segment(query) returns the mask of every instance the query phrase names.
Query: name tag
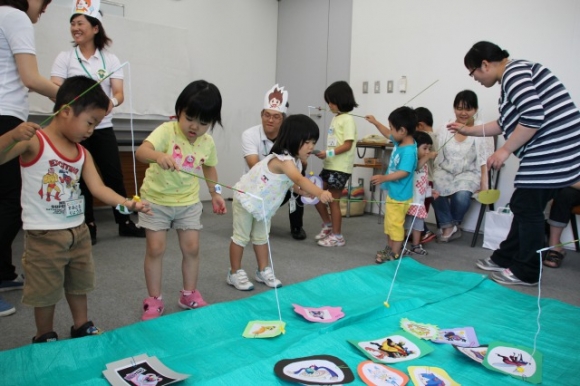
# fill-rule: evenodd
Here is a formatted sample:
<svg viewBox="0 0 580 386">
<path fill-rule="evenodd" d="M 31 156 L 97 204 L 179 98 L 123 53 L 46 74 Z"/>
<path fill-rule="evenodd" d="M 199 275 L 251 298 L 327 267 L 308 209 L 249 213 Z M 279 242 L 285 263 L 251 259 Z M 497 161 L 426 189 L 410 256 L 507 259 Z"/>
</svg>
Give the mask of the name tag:
<svg viewBox="0 0 580 386">
<path fill-rule="evenodd" d="M 291 196 L 288 203 L 289 205 L 289 213 L 294 213 L 296 210 L 296 199 L 292 193 L 291 192 Z"/>
<path fill-rule="evenodd" d="M 65 216 L 67 217 L 71 217 L 83 214 L 85 205 L 84 202 L 84 197 L 80 197 L 80 198 L 73 200 L 66 201 L 64 202 L 65 206 Z"/>
</svg>

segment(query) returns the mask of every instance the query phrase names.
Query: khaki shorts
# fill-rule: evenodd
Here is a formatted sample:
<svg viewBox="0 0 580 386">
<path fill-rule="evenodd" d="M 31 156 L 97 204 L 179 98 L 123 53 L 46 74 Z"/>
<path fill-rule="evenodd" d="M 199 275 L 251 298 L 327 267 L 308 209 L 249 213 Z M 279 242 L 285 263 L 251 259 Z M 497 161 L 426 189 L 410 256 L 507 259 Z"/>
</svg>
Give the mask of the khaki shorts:
<svg viewBox="0 0 580 386">
<path fill-rule="evenodd" d="M 243 207 L 234 197 L 232 208 L 233 208 L 233 235 L 231 238 L 234 243 L 240 246 L 245 247 L 250 241 L 255 245 L 263 245 L 267 243 L 270 229 L 270 220 L 266 221 L 258 221 L 247 211 Z"/>
<path fill-rule="evenodd" d="M 404 227 L 406 214 L 410 206 L 412 199 L 405 201 L 396 201 L 387 196 L 385 204 L 384 233 L 393 241 L 403 241 L 405 236 L 404 231 Z"/>
<path fill-rule="evenodd" d="M 24 253 L 22 261 L 25 275 L 25 281 L 22 302 L 33 307 L 43 307 L 55 305 L 62 299 L 64 293 L 75 295 L 84 295 L 95 289 L 95 276 L 91 248 L 91 240 L 87 225 L 83 224 L 74 228 L 59 230 L 25 230 L 25 240 Z"/>
<path fill-rule="evenodd" d="M 147 229 L 154 231 L 168 230 L 172 228 L 182 230 L 201 230 L 203 227 L 200 220 L 203 208 L 203 204 L 200 202 L 194 204 L 185 206 L 166 206 L 150 203 L 152 215 L 138 213 L 139 219 L 138 226 Z"/>
</svg>

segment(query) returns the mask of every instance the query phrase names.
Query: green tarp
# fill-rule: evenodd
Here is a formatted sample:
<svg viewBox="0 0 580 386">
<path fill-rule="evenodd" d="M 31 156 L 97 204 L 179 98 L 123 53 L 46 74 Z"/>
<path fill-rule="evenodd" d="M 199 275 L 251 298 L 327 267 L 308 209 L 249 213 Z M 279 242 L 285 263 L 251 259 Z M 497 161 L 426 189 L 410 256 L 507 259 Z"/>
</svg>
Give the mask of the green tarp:
<svg viewBox="0 0 580 386">
<path fill-rule="evenodd" d="M 197 310 L 180 312 L 147 322 L 140 322 L 94 337 L 27 346 L 0 353 L 0 385 L 108 385 L 102 373 L 108 363 L 143 353 L 158 357 L 165 365 L 178 372 L 192 374 L 183 384 L 208 385 L 268 385 L 285 384 L 273 374 L 274 365 L 278 360 L 321 354 L 333 355 L 345 361 L 356 374 L 356 366 L 366 358 L 346 341 L 382 337 L 399 330 L 401 317 L 446 328 L 473 326 L 482 345 L 498 340 L 532 348 L 538 311 L 537 298 L 522 294 L 496 284 L 480 274 L 451 271 L 440 271 L 424 266 L 410 258 L 404 258 L 390 298 L 390 308 L 383 306 L 397 263 L 393 262 L 325 275 L 305 282 L 280 288 L 278 292 L 283 319 L 286 323 L 286 334 L 270 339 L 246 339 L 241 335 L 250 320 L 278 320 L 278 312 L 273 290 L 242 300 L 217 304 Z M 580 343 L 572 331 L 578 331 L 580 308 L 550 299 L 542 299 L 541 329 L 536 348 L 544 354 L 543 385 L 580 385 L 578 373 Z M 408 366 L 425 366 L 442 367 L 461 385 L 523 385 L 523 381 L 489 370 L 461 355 L 449 345 L 427 342 L 435 348 L 431 354 L 417 360 L 391 365 L 405 372 Z M 345 315 L 344 319 L 329 324 L 308 322 L 293 311 L 292 303 L 310 307 L 341 306 Z M 354 384 L 363 384 L 357 374 Z"/>
</svg>

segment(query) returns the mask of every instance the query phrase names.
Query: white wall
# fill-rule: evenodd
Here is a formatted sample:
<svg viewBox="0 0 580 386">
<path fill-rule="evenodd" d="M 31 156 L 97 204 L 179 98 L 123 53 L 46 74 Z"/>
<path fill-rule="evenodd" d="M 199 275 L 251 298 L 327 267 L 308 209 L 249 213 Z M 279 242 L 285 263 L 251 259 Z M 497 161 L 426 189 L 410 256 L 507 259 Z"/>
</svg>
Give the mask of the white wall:
<svg viewBox="0 0 580 386">
<path fill-rule="evenodd" d="M 182 58 L 185 52 L 188 58 L 180 64 L 189 76 L 182 78 L 182 88 L 175 91 L 175 97 L 191 81 L 202 78 L 216 84 L 222 93 L 223 101 L 222 115 L 223 129 L 217 125 L 213 134 L 218 150 L 219 163 L 218 168 L 219 178 L 224 184 L 233 185 L 240 177 L 242 170 L 240 163 L 242 159 L 240 144 L 241 132 L 245 129 L 259 123 L 259 113 L 262 107 L 264 92 L 275 83 L 278 2 L 274 0 L 188 0 L 184 1 L 170 0 L 115 0 L 125 5 L 125 19 L 183 30 L 188 36 L 177 36 L 162 43 L 175 51 L 176 55 L 162 58 L 169 64 L 176 65 L 175 58 Z M 142 55 L 156 55 L 155 37 L 144 34 L 137 36 L 131 30 L 110 37 L 114 40 L 112 50 L 122 62 L 126 60 L 123 52 L 115 51 L 114 44 L 122 41 L 136 42 L 151 41 L 150 51 Z M 50 23 L 42 17 L 36 28 L 36 36 L 63 36 L 59 28 L 68 32 L 68 17 L 61 26 Z M 138 82 L 145 83 L 169 67 L 160 66 L 147 77 L 131 80 L 135 86 Z M 39 64 L 43 75 L 49 76 L 52 62 Z M 70 46 L 70 35 L 66 35 L 62 42 L 63 50 Z M 104 26 L 107 27 L 107 19 L 111 24 L 117 16 L 104 15 Z M 201 189 L 201 199 L 210 199 L 206 189 Z M 61 8 L 58 4 L 49 6 L 45 18 L 51 14 L 51 7 Z M 153 92 L 148 98 L 155 100 L 156 96 Z M 171 107 L 176 103 L 174 99 L 168 102 Z M 54 52 L 50 57 L 54 60 L 58 52 Z M 226 190 L 225 197 L 232 193 Z"/>
<path fill-rule="evenodd" d="M 580 3 L 575 0 L 562 0 L 555 2 L 544 0 L 489 0 L 484 2 L 472 0 L 448 0 L 444 1 L 414 0 L 397 1 L 367 0 L 353 3 L 351 82 L 359 106 L 358 111 L 361 115 L 372 114 L 385 123 L 390 112 L 410 99 L 434 81 L 438 82 L 410 103 L 411 107 L 426 106 L 434 115 L 435 127 L 440 126 L 453 117 L 452 103 L 457 91 L 470 89 L 476 92 L 479 98 L 481 117 L 486 121 L 497 119 L 497 101 L 499 97 L 499 85 L 487 90 L 469 76 L 463 64 L 464 55 L 475 42 L 486 39 L 509 51 L 511 57 L 539 62 L 547 66 L 562 80 L 578 105 L 580 101 L 580 84 L 577 80 L 580 60 L 580 30 L 576 21 L 580 12 Z M 502 171 L 500 182 L 501 197 L 498 203 L 501 206 L 508 202 L 513 188 L 513 177 L 517 168 L 518 161 L 512 155 Z M 465 229 L 474 230 L 479 205 L 473 205 L 464 223 Z M 362 119 L 358 122 L 359 136 L 375 133 L 376 129 Z M 402 75 L 408 78 L 408 88 L 406 94 L 398 93 L 396 85 Z M 353 178 L 364 177 L 367 182 L 370 171 L 355 169 Z M 386 80 L 395 80 L 395 93 L 386 94 Z M 378 79 L 381 83 L 381 92 L 374 95 L 371 85 Z M 362 81 L 369 81 L 369 94 L 362 94 Z"/>
</svg>

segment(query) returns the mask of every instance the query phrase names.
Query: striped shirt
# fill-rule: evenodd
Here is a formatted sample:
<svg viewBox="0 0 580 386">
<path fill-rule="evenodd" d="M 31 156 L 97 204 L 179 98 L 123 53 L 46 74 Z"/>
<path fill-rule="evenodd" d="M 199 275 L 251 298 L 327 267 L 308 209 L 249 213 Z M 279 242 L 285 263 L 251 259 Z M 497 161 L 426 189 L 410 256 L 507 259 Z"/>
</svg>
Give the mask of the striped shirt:
<svg viewBox="0 0 580 386">
<path fill-rule="evenodd" d="M 518 188 L 546 189 L 567 187 L 580 180 L 580 114 L 566 89 L 556 76 L 548 69 L 540 64 L 521 60 L 515 60 L 508 63 L 501 80 L 501 96 L 499 102 L 500 117 L 498 123 L 503 132 L 504 138 L 508 139 L 518 124 L 536 130 L 534 136 L 523 146 L 513 153 L 520 158 L 520 165 L 513 185 Z"/>
</svg>

